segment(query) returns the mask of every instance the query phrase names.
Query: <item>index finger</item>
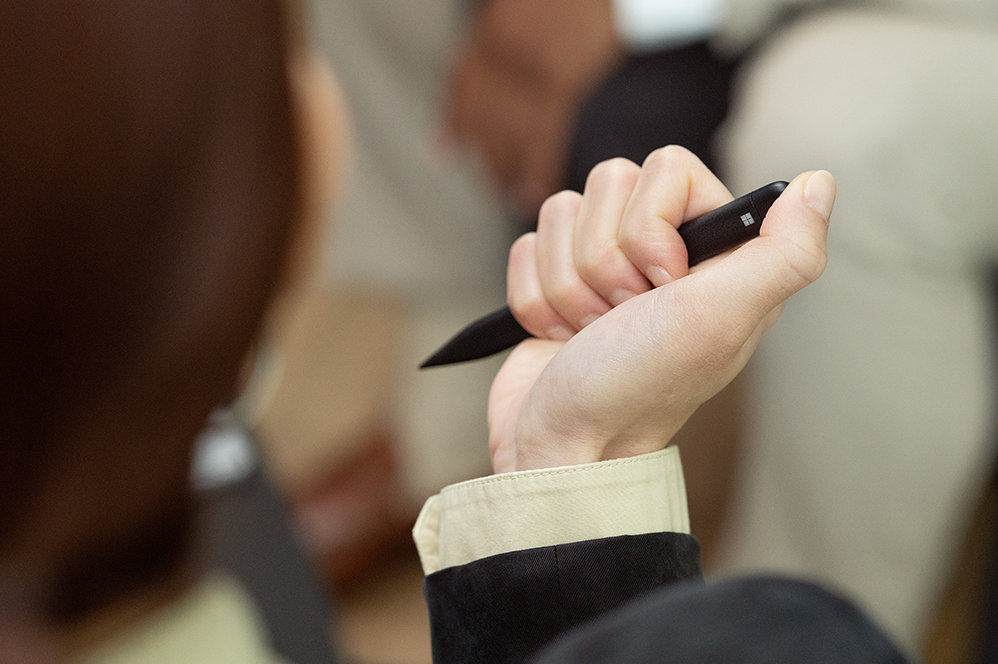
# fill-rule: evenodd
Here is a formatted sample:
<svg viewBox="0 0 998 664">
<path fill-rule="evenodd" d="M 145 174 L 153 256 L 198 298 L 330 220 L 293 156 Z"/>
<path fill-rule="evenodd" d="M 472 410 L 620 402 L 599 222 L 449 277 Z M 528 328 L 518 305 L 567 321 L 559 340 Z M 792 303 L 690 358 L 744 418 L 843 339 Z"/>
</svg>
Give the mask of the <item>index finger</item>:
<svg viewBox="0 0 998 664">
<path fill-rule="evenodd" d="M 686 275 L 689 271 L 688 258 L 685 245 L 677 230 L 683 222 L 729 202 L 734 198 L 721 182 L 693 153 L 679 146 L 667 146 L 651 153 L 643 163 L 640 175 L 625 209 L 619 231 L 619 246 L 630 261 L 656 288 Z"/>
</svg>

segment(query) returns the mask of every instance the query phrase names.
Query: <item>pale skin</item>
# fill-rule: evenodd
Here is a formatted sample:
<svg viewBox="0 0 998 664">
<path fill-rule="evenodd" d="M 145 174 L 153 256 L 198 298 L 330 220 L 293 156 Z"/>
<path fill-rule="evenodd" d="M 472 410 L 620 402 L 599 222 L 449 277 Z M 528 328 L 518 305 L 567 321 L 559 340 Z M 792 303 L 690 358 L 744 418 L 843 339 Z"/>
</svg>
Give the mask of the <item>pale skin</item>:
<svg viewBox="0 0 998 664">
<path fill-rule="evenodd" d="M 696 408 L 719 392 L 743 368 L 765 330 L 776 320 L 787 298 L 819 277 L 825 265 L 828 222 L 835 195 L 835 180 L 825 171 L 800 173 L 766 215 L 759 238 L 688 270 L 685 248 L 676 229 L 680 223 L 731 200 L 732 196 L 696 157 L 682 148 L 670 147 L 653 152 L 642 166 L 619 159 L 595 168 L 582 194 L 563 192 L 548 199 L 541 210 L 537 232 L 522 237 L 512 248 L 509 263 L 509 303 L 517 319 L 536 337 L 515 348 L 493 383 L 489 406 L 491 456 L 495 472 L 570 465 L 643 454 L 663 448 Z"/>
</svg>

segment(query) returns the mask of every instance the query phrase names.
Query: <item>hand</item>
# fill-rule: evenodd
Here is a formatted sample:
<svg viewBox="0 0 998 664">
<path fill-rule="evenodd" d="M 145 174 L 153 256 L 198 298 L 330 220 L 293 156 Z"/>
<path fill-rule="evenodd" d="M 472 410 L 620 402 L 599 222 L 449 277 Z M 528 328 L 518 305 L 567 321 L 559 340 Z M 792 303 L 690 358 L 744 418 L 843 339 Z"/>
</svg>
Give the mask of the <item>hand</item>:
<svg viewBox="0 0 998 664">
<path fill-rule="evenodd" d="M 520 323 L 536 337 L 515 348 L 493 383 L 489 406 L 490 448 L 495 472 L 568 465 L 636 455 L 663 448 L 696 408 L 721 390 L 743 368 L 763 332 L 774 322 L 788 297 L 816 279 L 824 269 L 828 220 L 835 195 L 834 179 L 826 172 L 807 172 L 796 177 L 772 207 L 762 224 L 760 237 L 688 270 L 685 248 L 676 229 L 681 222 L 730 201 L 732 196 L 695 156 L 680 147 L 656 150 L 641 167 L 622 159 L 605 162 L 593 170 L 582 195 L 564 191 L 544 202 L 536 231 L 520 238 L 511 251 L 509 266 L 509 304 Z"/>
<path fill-rule="evenodd" d="M 611 0 L 483 0 L 453 66 L 446 105 L 445 135 L 456 142 L 469 144 L 479 151 L 491 176 L 513 204 L 533 217 L 544 198 L 562 186 L 571 136 L 582 101 L 623 59 L 623 49 L 614 30 Z"/>
</svg>

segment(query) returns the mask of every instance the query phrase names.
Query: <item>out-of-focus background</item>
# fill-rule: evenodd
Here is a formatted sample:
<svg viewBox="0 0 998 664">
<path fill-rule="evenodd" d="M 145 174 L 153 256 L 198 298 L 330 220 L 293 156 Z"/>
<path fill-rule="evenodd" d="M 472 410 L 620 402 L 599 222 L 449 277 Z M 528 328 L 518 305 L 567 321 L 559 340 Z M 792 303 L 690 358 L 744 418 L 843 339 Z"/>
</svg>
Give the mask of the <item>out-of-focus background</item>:
<svg viewBox="0 0 998 664">
<path fill-rule="evenodd" d="M 638 161 L 656 146 L 680 142 L 703 156 L 736 195 L 809 168 L 828 168 L 839 181 L 829 270 L 819 284 L 794 299 L 741 380 L 703 409 L 680 435 L 694 524 L 712 575 L 763 570 L 810 576 L 851 594 L 906 645 L 932 664 L 998 662 L 996 557 L 994 304 L 998 299 L 992 270 L 998 259 L 998 9 L 984 1 L 895 2 L 877 9 L 818 2 L 731 2 L 728 12 L 661 36 L 637 34 L 623 43 L 600 42 L 611 20 L 626 21 L 609 3 L 539 3 L 520 0 L 369 2 L 365 0 L 312 0 L 309 29 L 320 50 L 332 61 L 350 102 L 353 126 L 352 173 L 345 195 L 330 213 L 321 272 L 296 292 L 264 349 L 243 407 L 277 505 L 285 505 L 307 556 L 300 573 L 316 575 L 333 609 L 331 636 L 345 661 L 361 664 L 402 664 L 430 661 L 427 615 L 422 603 L 420 570 L 408 532 L 422 502 L 444 485 L 489 472 L 484 412 L 489 382 L 502 358 L 419 373 L 417 364 L 466 322 L 503 304 L 505 255 L 513 238 L 529 226 L 539 200 L 563 186 L 582 188 L 587 170 L 601 159 L 622 155 Z M 261 552 L 239 545 L 219 558 L 258 556 L 257 573 L 278 565 L 260 523 L 251 519 Z M 219 515 L 207 539 L 225 543 L 237 520 Z M 223 486 L 206 493 L 216 508 L 233 496 Z"/>
</svg>

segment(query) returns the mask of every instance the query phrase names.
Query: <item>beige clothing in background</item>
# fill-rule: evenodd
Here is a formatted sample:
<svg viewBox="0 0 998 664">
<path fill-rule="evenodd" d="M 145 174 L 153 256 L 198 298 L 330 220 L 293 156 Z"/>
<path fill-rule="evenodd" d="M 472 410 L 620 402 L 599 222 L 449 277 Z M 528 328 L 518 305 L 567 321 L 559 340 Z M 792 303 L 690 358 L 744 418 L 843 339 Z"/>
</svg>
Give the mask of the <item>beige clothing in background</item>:
<svg viewBox="0 0 998 664">
<path fill-rule="evenodd" d="M 744 74 L 721 145 L 731 191 L 741 191 L 812 168 L 829 169 L 840 186 L 830 233 L 828 269 L 818 282 L 791 299 L 779 323 L 765 336 L 746 373 L 748 427 L 744 433 L 740 479 L 721 563 L 726 572 L 766 569 L 816 577 L 847 590 L 908 646 L 918 643 L 953 560 L 970 509 L 996 458 L 993 307 L 995 298 L 988 272 L 998 261 L 998 5 L 989 2 L 991 21 L 979 21 L 982 3 L 895 3 L 939 6 L 931 15 L 858 9 L 814 15 L 775 37 Z"/>
</svg>

